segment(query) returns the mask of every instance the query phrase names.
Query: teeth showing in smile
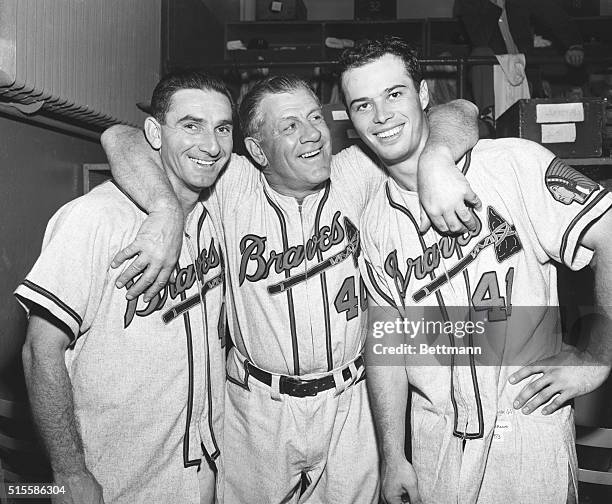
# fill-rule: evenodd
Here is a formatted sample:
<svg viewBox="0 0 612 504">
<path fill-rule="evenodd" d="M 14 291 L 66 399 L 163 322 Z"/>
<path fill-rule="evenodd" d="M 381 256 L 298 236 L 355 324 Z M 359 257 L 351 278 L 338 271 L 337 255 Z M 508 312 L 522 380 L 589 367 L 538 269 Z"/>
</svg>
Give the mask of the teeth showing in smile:
<svg viewBox="0 0 612 504">
<path fill-rule="evenodd" d="M 204 166 L 211 166 L 216 161 L 207 161 L 196 158 L 190 157 L 188 158 L 193 161 L 197 164 Z"/>
<path fill-rule="evenodd" d="M 305 158 L 310 158 L 317 155 L 321 152 L 321 149 L 317 149 L 317 150 L 302 154 L 298 157 Z"/>
<path fill-rule="evenodd" d="M 379 133 L 376 134 L 377 137 L 382 138 L 388 138 L 397 135 L 401 131 L 402 127 L 402 125 L 396 127 L 386 131 Z"/>
</svg>

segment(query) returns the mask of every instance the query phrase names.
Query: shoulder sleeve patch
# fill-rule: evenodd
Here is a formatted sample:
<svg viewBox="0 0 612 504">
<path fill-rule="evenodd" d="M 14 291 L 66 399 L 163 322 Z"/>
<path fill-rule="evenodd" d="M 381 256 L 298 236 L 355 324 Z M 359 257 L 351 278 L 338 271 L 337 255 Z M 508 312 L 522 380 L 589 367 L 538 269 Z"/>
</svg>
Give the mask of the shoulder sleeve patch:
<svg viewBox="0 0 612 504">
<path fill-rule="evenodd" d="M 585 203 L 594 191 L 598 189 L 598 184 L 569 166 L 560 159 L 555 157 L 547 169 L 545 176 L 545 183 L 548 190 L 554 198 L 562 204 L 569 205 L 575 202 L 581 205 Z"/>
</svg>

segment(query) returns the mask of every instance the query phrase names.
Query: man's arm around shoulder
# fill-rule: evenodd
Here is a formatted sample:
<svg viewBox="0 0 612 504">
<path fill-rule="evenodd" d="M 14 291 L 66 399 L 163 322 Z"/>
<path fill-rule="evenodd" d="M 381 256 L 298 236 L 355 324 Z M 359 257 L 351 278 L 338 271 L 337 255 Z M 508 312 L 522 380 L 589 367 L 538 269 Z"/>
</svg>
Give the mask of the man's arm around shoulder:
<svg viewBox="0 0 612 504">
<path fill-rule="evenodd" d="M 71 383 L 65 364 L 64 355 L 72 337 L 68 328 L 45 310 L 34 309 L 30 317 L 25 344 L 22 353 L 25 377 L 33 418 L 50 460 L 53 472 L 55 484 L 64 487 L 66 493 L 57 496 L 54 502 L 60 504 L 103 504 L 102 488 L 86 466 L 82 443 L 75 417 Z"/>
<path fill-rule="evenodd" d="M 117 125 L 106 130 L 102 135 L 101 142 L 109 161 L 112 173 L 119 186 L 149 213 L 135 240 L 116 254 L 111 267 L 116 268 L 132 257 L 136 257 L 117 279 L 117 287 L 121 288 L 131 279 L 143 272 L 142 276 L 128 289 L 127 298 L 133 299 L 144 292 L 145 302 L 153 298 L 167 282 L 180 254 L 184 224 L 184 216 L 179 202 L 162 167 L 160 154 L 150 146 L 141 130 L 127 126 Z"/>
<path fill-rule="evenodd" d="M 480 201 L 461 172 L 456 167 L 455 163 L 478 142 L 478 130 L 477 123 L 478 111 L 475 105 L 465 100 L 456 100 L 433 108 L 428 111 L 429 137 L 419 160 L 417 184 L 420 202 L 427 215 L 421 214 L 421 230 L 425 231 L 429 226 L 428 216 L 433 224 L 439 231 L 458 233 L 476 229 L 476 221 L 471 211 L 471 207 L 480 208 Z"/>
</svg>

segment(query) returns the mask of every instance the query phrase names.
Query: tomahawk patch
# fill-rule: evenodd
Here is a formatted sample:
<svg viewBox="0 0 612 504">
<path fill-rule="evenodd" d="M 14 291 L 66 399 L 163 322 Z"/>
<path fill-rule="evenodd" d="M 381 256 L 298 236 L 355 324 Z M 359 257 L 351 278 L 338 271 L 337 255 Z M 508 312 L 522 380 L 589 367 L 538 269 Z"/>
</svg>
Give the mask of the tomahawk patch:
<svg viewBox="0 0 612 504">
<path fill-rule="evenodd" d="M 509 226 L 509 231 L 505 233 L 504 237 L 497 242 L 494 246 L 496 258 L 500 263 L 513 255 L 522 249 L 521 243 L 514 226 L 510 226 L 492 207 L 488 207 L 488 225 L 491 232 L 494 233 L 498 229 L 505 229 L 501 226 Z"/>
<path fill-rule="evenodd" d="M 598 184 L 566 164 L 557 157 L 551 163 L 548 168 L 545 175 L 545 183 L 547 188 L 553 197 L 558 201 L 566 205 L 570 205 L 574 201 L 581 205 L 585 203 L 593 192 L 598 188 Z"/>
</svg>

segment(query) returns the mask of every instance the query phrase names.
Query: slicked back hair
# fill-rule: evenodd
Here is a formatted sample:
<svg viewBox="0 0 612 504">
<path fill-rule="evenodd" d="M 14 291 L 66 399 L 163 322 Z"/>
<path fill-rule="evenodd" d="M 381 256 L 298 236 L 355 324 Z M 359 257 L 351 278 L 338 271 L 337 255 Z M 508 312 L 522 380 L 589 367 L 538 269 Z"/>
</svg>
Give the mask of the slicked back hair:
<svg viewBox="0 0 612 504">
<path fill-rule="evenodd" d="M 217 92 L 227 97 L 232 108 L 232 115 L 234 114 L 235 108 L 233 99 L 228 89 L 224 83 L 220 78 L 202 72 L 190 70 L 175 72 L 165 75 L 157 84 L 153 92 L 151 100 L 151 108 L 150 113 L 159 123 L 164 124 L 166 116 L 171 104 L 172 96 L 177 92 L 184 89 L 197 89 Z"/>
<path fill-rule="evenodd" d="M 361 67 L 375 61 L 388 54 L 399 57 L 403 62 L 407 73 L 412 79 L 416 90 L 418 91 L 420 87 L 422 79 L 422 71 L 418 57 L 418 53 L 416 49 L 401 38 L 392 36 L 387 36 L 379 40 L 373 40 L 365 39 L 357 42 L 355 47 L 345 49 L 341 55 L 339 61 L 340 88 L 342 99 L 346 106 L 346 103 L 342 86 L 342 78 L 345 72 L 352 69 Z"/>
<path fill-rule="evenodd" d="M 302 89 L 310 92 L 315 99 L 319 104 L 319 100 L 306 80 L 292 74 L 277 76 L 270 76 L 257 82 L 242 99 L 240 103 L 238 112 L 241 129 L 245 138 L 248 137 L 259 138 L 259 131 L 263 122 L 263 117 L 260 110 L 261 101 L 268 95 L 270 95 L 295 92 Z"/>
</svg>

